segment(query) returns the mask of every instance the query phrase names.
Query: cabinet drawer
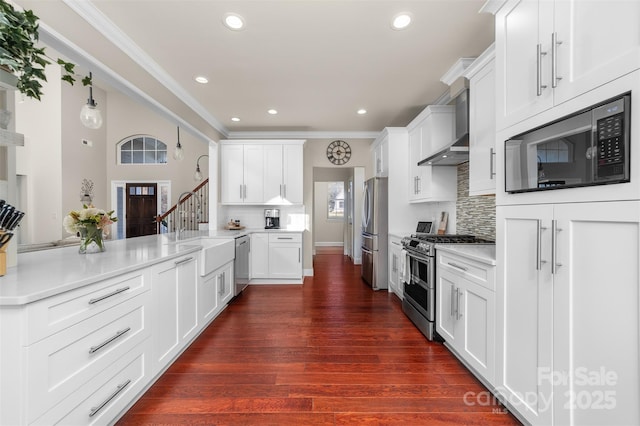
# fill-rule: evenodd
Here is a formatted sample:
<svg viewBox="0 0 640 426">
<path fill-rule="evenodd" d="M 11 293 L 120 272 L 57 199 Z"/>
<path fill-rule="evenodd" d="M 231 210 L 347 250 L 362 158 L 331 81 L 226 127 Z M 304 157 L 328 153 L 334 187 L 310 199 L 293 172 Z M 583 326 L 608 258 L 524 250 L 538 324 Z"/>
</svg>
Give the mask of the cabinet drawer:
<svg viewBox="0 0 640 426">
<path fill-rule="evenodd" d="M 269 243 L 302 243 L 302 233 L 269 233 Z"/>
<path fill-rule="evenodd" d="M 495 292 L 495 267 L 458 256 L 443 253 L 438 255 L 438 263 L 437 268 L 442 268 L 491 290 Z"/>
<path fill-rule="evenodd" d="M 93 380 L 80 388 L 67 398 L 30 424 L 41 425 L 61 424 L 69 425 L 112 424 L 115 418 L 141 391 L 149 380 L 150 373 L 149 368 L 150 364 L 148 345 L 143 343 L 124 355 L 97 375 Z"/>
<path fill-rule="evenodd" d="M 150 289 L 150 279 L 145 271 L 138 271 L 134 273 L 126 274 L 67 292 L 27 305 L 27 328 L 26 345 L 29 345 L 68 327 L 108 309 L 124 301 Z"/>
<path fill-rule="evenodd" d="M 27 380 L 28 421 L 32 421 L 86 383 L 91 382 L 98 373 L 150 336 L 149 321 L 150 291 L 123 302 L 109 310 L 94 316 L 45 339 L 25 349 L 28 375 Z"/>
</svg>

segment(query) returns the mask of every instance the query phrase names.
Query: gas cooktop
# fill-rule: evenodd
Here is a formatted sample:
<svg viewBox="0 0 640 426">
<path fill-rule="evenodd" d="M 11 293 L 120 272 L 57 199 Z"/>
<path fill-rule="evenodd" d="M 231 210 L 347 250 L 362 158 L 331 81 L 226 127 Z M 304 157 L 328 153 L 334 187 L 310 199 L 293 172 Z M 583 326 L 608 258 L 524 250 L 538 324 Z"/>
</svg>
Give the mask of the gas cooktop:
<svg viewBox="0 0 640 426">
<path fill-rule="evenodd" d="M 473 235 L 457 234 L 438 234 L 416 233 L 402 239 L 402 245 L 406 250 L 420 253 L 431 256 L 435 255 L 435 244 L 494 244 L 494 241 L 489 240 L 477 237 Z"/>
</svg>

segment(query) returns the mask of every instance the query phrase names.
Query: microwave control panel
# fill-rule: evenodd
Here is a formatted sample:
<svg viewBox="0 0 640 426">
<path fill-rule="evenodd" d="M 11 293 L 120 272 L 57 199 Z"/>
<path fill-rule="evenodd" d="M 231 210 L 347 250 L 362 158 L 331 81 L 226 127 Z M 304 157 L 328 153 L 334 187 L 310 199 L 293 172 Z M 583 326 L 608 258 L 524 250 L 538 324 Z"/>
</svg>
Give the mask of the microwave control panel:
<svg viewBox="0 0 640 426">
<path fill-rule="evenodd" d="M 623 113 L 598 120 L 597 125 L 597 178 L 604 179 L 609 179 L 625 175 L 624 165 L 625 151 L 625 145 Z"/>
</svg>

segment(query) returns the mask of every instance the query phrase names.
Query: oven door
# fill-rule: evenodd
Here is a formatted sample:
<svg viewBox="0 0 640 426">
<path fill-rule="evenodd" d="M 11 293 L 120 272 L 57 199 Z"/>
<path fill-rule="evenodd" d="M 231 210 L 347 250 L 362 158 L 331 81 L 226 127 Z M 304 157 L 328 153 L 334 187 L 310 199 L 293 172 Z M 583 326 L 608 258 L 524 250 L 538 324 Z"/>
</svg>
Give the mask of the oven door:
<svg viewBox="0 0 640 426">
<path fill-rule="evenodd" d="M 407 260 L 410 269 L 409 278 L 409 282 L 404 282 L 404 293 L 405 299 L 429 321 L 431 322 L 435 321 L 435 286 L 433 274 L 433 259 L 428 257 L 424 257 L 408 253 Z"/>
</svg>

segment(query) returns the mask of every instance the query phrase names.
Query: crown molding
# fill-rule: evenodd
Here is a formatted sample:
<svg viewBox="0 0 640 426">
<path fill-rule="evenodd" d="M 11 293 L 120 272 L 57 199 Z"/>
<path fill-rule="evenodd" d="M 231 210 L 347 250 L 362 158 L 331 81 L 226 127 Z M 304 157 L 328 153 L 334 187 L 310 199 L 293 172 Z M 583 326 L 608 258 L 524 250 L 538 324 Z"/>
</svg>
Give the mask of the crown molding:
<svg viewBox="0 0 640 426">
<path fill-rule="evenodd" d="M 461 76 L 462 76 L 466 68 L 471 64 L 472 64 L 475 58 L 459 58 L 449 70 L 441 77 L 440 81 L 450 86 Z"/>
<path fill-rule="evenodd" d="M 381 132 L 353 131 L 230 131 L 228 135 L 228 139 L 376 139 Z"/>
<path fill-rule="evenodd" d="M 74 0 L 62 0 L 65 4 L 75 12 L 97 31 L 107 38 L 118 48 L 183 102 L 212 127 L 227 138 L 228 129 L 211 114 L 155 61 L 97 8 L 90 1 Z"/>
</svg>

